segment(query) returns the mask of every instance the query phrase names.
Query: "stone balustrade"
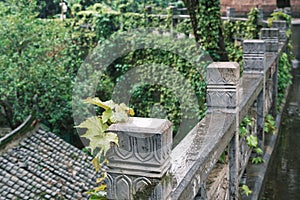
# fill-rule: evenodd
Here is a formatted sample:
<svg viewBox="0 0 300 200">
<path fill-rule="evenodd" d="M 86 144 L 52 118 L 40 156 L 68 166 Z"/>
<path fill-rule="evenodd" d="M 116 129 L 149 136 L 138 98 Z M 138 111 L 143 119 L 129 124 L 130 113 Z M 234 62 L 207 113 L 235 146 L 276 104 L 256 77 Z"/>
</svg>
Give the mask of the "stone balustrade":
<svg viewBox="0 0 300 200">
<path fill-rule="evenodd" d="M 240 77 L 240 66 L 234 62 L 219 62 L 210 64 L 207 69 L 207 114 L 182 140 L 179 144 L 172 149 L 172 127 L 170 122 L 164 119 L 140 118 L 131 118 L 128 123 L 111 125 L 110 130 L 118 134 L 119 140 L 119 146 L 113 145 L 107 153 L 108 165 L 108 174 L 107 195 L 108 199 L 161 199 L 183 200 L 190 199 L 239 199 L 239 183 L 245 171 L 252 150 L 246 146 L 245 140 L 239 137 L 239 124 L 245 116 L 253 117 L 255 124 L 250 131 L 259 138 L 259 144 L 262 150 L 265 142 L 264 129 L 264 118 L 267 113 L 274 113 L 276 109 L 278 56 L 285 50 L 286 38 L 282 35 L 286 27 L 281 21 L 273 21 L 273 28 L 265 28 L 261 30 L 261 40 L 243 40 L 243 47 L 244 58 L 243 67 L 243 73 Z M 224 165 L 223 175 L 224 179 L 220 181 L 217 191 L 213 193 L 207 191 L 210 190 L 207 182 L 221 155 L 227 148 L 228 152 L 229 163 Z M 215 195 L 222 190 L 222 194 L 218 194 L 218 197 L 209 195 Z"/>
</svg>

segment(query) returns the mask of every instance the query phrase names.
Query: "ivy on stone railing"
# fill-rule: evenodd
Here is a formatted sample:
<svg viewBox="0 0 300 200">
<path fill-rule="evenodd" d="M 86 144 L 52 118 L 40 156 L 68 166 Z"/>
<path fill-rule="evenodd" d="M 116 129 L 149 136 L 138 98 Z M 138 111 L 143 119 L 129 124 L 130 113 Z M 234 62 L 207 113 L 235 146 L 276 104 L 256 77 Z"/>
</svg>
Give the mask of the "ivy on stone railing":
<svg viewBox="0 0 300 200">
<path fill-rule="evenodd" d="M 241 42 L 244 39 L 253 39 L 258 38 L 258 35 L 260 27 L 258 23 L 258 19 L 259 11 L 257 8 L 252 8 L 250 12 L 248 14 L 248 19 L 245 21 L 233 21 L 227 20 L 223 21 L 223 24 L 224 38 L 226 46 L 226 50 L 228 53 L 229 60 L 232 61 L 238 62 L 240 65 L 242 71 L 243 61 L 243 52 Z"/>
<path fill-rule="evenodd" d="M 253 128 L 255 121 L 255 119 L 253 118 L 247 117 L 246 116 L 240 124 L 239 129 L 239 134 L 241 138 L 245 137 L 246 143 L 251 150 L 252 148 L 253 152 L 258 156 L 256 156 L 251 159 L 252 163 L 257 164 L 264 162 L 264 161 L 261 156 L 263 154 L 263 150 L 259 147 L 258 142 L 258 137 L 253 135 L 254 134 L 250 131 L 249 130 Z"/>
<path fill-rule="evenodd" d="M 129 120 L 129 116 L 134 116 L 134 110 L 128 107 L 123 103 L 117 104 L 110 100 L 103 103 L 99 98 L 88 98 L 82 102 L 94 105 L 102 109 L 103 111 L 101 116 L 94 116 L 90 117 L 75 128 L 86 129 L 85 134 L 80 136 L 89 140 L 89 146 L 87 147 L 90 151 L 94 158 L 92 162 L 96 172 L 100 171 L 102 167 L 107 161 L 105 158 L 105 155 L 108 149 L 113 145 L 118 145 L 118 138 L 116 134 L 111 132 L 107 132 L 107 130 L 111 124 L 125 122 Z M 91 195 L 91 199 L 101 199 L 106 196 L 105 190 L 106 186 L 105 182 L 106 176 L 106 171 L 102 169 L 101 174 L 102 177 L 97 179 L 99 186 L 87 192 L 87 193 Z M 100 162 L 101 160 L 105 160 L 101 163 Z"/>
<path fill-rule="evenodd" d="M 284 103 L 285 101 L 285 97 L 287 90 L 287 89 L 292 82 L 291 67 L 291 61 L 290 61 L 288 56 L 286 53 L 282 53 L 282 54 L 279 59 L 278 70 L 278 91 L 277 108 L 280 109 L 283 102 Z"/>
</svg>

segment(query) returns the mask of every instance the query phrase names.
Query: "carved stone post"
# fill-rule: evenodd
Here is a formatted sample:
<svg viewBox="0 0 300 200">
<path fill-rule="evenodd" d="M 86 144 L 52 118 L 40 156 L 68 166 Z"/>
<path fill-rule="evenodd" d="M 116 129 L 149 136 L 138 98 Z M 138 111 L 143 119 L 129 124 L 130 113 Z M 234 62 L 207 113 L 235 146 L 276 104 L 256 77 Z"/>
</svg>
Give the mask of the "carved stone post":
<svg viewBox="0 0 300 200">
<path fill-rule="evenodd" d="M 273 52 L 277 53 L 279 48 L 279 29 L 275 28 L 262 28 L 261 31 L 261 39 L 265 41 L 266 48 L 266 52 Z"/>
<path fill-rule="evenodd" d="M 287 32 L 287 25 L 286 21 L 282 20 L 274 20 L 272 24 L 272 27 L 275 28 L 279 29 L 279 42 L 285 42 L 287 39 L 286 30 Z"/>
<path fill-rule="evenodd" d="M 279 45 L 279 30 L 276 28 L 264 28 L 262 29 L 261 30 L 261 39 L 263 39 L 265 41 L 266 45 L 266 52 L 275 53 L 277 54 L 278 53 Z M 278 60 L 270 67 L 272 67 L 271 72 L 272 78 L 268 81 L 271 81 L 273 86 L 272 97 L 273 102 L 272 103 L 271 110 L 273 117 L 275 117 L 277 112 L 277 99 L 278 91 L 277 93 L 278 81 L 278 76 L 277 78 L 278 72 Z"/>
<path fill-rule="evenodd" d="M 243 54 L 244 52 L 243 58 L 244 56 L 243 63 L 243 69 L 244 73 L 264 73 L 265 69 L 265 61 L 266 63 L 265 54 L 266 49 L 265 44 L 266 43 L 262 40 L 245 40 L 243 43 Z"/>
<path fill-rule="evenodd" d="M 226 10 L 226 16 L 228 19 L 236 17 L 235 16 L 235 9 L 230 7 L 227 7 Z"/>
<path fill-rule="evenodd" d="M 238 199 L 238 188 L 239 182 L 238 178 L 239 166 L 239 132 L 238 134 L 239 126 L 239 96 L 238 94 L 239 88 L 240 68 L 238 63 L 230 62 L 221 62 L 219 63 L 214 63 L 208 66 L 207 71 L 207 99 L 208 113 L 220 112 L 231 113 L 236 114 L 236 129 L 235 136 L 231 140 L 229 147 L 229 162 L 230 186 L 229 184 L 230 199 Z"/>
<path fill-rule="evenodd" d="M 265 106 L 266 82 L 266 57 L 265 53 L 266 49 L 266 45 L 264 41 L 262 40 L 245 40 L 243 45 L 244 55 L 244 72 L 245 74 L 250 73 L 262 74 L 264 78 L 263 84 L 263 89 L 259 95 L 257 101 L 257 130 L 259 141 L 259 145 L 263 150 L 264 140 L 264 120 L 266 112 L 265 110 Z"/>
<path fill-rule="evenodd" d="M 113 145 L 108 151 L 106 156 L 109 162 L 107 173 L 108 171 L 107 195 L 108 199 L 125 200 L 131 200 L 137 197 L 144 199 L 149 199 L 162 200 L 169 199 L 172 187 L 171 183 L 172 178 L 167 173 L 170 167 L 170 157 L 172 142 L 172 126 L 169 120 L 149 118 L 130 118 L 130 121 L 126 123 L 114 124 L 108 130 L 114 132 L 118 135 L 119 141 L 119 146 Z"/>
<path fill-rule="evenodd" d="M 232 62 L 214 62 L 208 66 L 207 71 L 207 103 L 208 113 L 214 112 L 220 110 L 223 112 L 235 112 L 237 105 L 237 90 L 240 74 L 240 69 L 238 63 Z"/>
</svg>

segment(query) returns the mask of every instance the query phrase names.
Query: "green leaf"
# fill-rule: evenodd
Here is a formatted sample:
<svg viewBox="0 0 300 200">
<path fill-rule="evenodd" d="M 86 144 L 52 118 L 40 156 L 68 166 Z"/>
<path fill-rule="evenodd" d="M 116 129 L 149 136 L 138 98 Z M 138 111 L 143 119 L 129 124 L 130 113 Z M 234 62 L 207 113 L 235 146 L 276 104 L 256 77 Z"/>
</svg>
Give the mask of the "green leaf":
<svg viewBox="0 0 300 200">
<path fill-rule="evenodd" d="M 81 136 L 91 140 L 93 137 L 98 136 L 103 136 L 104 132 L 108 127 L 106 124 L 103 124 L 102 119 L 97 117 L 98 116 L 95 116 L 91 117 L 86 120 L 79 125 L 74 127 L 79 128 L 84 128 L 88 129 L 84 135 Z"/>
<path fill-rule="evenodd" d="M 257 164 L 265 162 L 265 161 L 262 157 L 258 156 L 259 157 L 252 158 L 251 162 L 254 164 Z"/>
<path fill-rule="evenodd" d="M 101 165 L 98 158 L 96 156 L 92 161 L 93 166 L 96 172 L 97 172 L 101 169 Z"/>
<path fill-rule="evenodd" d="M 247 185 L 243 185 L 241 188 L 246 196 L 250 196 L 248 195 L 252 194 L 252 192 Z"/>
<path fill-rule="evenodd" d="M 106 110 L 111 109 L 115 108 L 114 107 L 114 102 L 112 100 L 104 102 L 101 101 L 98 97 L 94 97 L 94 98 L 89 97 L 86 99 L 82 101 L 85 103 L 87 103 L 98 106 Z"/>
<path fill-rule="evenodd" d="M 105 133 L 108 127 L 108 125 L 103 123 L 102 119 L 95 116 L 89 118 L 85 121 L 79 125 L 75 127 L 80 128 L 85 128 L 87 129 L 86 133 L 81 136 L 90 140 L 89 148 L 91 149 L 92 154 L 94 154 L 95 149 L 99 147 L 99 151 L 98 155 L 101 155 L 103 152 L 105 155 L 106 151 L 110 148 L 110 142 L 114 141 L 117 145 L 118 142 L 117 135 L 113 133 Z"/>
<path fill-rule="evenodd" d="M 253 150 L 259 155 L 262 155 L 263 154 L 263 150 L 260 148 L 258 147 Z"/>
<path fill-rule="evenodd" d="M 102 119 L 103 123 L 109 122 L 107 121 L 113 116 L 113 112 L 112 109 L 109 109 L 105 110 L 102 114 Z"/>
<path fill-rule="evenodd" d="M 258 138 L 252 135 L 248 136 L 247 135 L 246 142 L 247 144 L 250 148 L 257 147 L 258 143 Z"/>
</svg>

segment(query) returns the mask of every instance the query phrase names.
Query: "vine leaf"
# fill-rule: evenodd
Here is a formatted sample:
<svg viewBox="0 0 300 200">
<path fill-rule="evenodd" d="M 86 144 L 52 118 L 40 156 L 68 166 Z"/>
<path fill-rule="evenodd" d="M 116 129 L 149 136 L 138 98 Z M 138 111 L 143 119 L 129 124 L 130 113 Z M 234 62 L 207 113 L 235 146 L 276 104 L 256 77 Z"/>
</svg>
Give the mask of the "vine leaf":
<svg viewBox="0 0 300 200">
<path fill-rule="evenodd" d="M 252 135 L 248 136 L 247 135 L 246 141 L 247 145 L 252 148 L 253 147 L 254 148 L 258 146 L 258 138 Z"/>
<path fill-rule="evenodd" d="M 93 166 L 96 172 L 100 171 L 100 170 L 102 166 L 99 161 L 97 157 L 95 157 L 92 161 Z"/>
<path fill-rule="evenodd" d="M 111 109 L 115 108 L 114 107 L 114 102 L 111 100 L 105 102 L 101 101 L 98 97 L 94 97 L 94 98 L 89 97 L 86 99 L 82 101 L 85 103 L 87 103 L 98 106 L 106 110 Z"/>
<path fill-rule="evenodd" d="M 243 190 L 245 195 L 248 196 L 251 194 L 252 194 L 252 192 L 247 185 L 244 185 L 240 188 Z"/>
<path fill-rule="evenodd" d="M 109 122 L 107 121 L 113 116 L 113 112 L 112 109 L 109 109 L 105 110 L 102 114 L 102 119 L 103 123 Z"/>
<path fill-rule="evenodd" d="M 90 148 L 92 154 L 94 154 L 95 149 L 98 147 L 100 151 L 99 151 L 98 155 L 101 155 L 103 152 L 105 155 L 106 151 L 110 148 L 110 142 L 112 141 L 116 143 L 117 143 L 117 135 L 111 132 L 105 133 L 105 131 L 108 127 L 108 125 L 104 123 L 103 123 L 102 119 L 97 117 L 98 116 L 94 116 L 89 118 L 76 127 L 77 128 L 83 128 L 87 129 L 86 133 L 81 136 L 90 140 L 89 148 Z"/>
</svg>

